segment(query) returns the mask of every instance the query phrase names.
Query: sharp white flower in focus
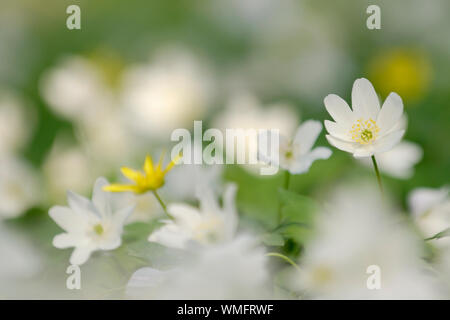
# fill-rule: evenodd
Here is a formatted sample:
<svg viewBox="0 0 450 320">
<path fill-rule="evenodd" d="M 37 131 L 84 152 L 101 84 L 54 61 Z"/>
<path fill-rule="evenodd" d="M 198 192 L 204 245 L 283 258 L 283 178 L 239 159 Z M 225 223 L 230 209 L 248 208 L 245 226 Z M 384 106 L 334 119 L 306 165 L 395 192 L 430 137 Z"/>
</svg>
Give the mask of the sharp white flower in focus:
<svg viewBox="0 0 450 320">
<path fill-rule="evenodd" d="M 198 193 L 198 197 L 200 202 L 200 209 L 186 204 L 170 204 L 167 209 L 170 214 L 175 219 L 163 221 L 166 224 L 151 234 L 148 240 L 151 242 L 156 242 L 169 247 L 180 248 L 185 248 L 188 242 L 192 241 L 199 244 L 205 245 L 230 240 L 233 238 L 237 225 L 237 214 L 234 201 L 235 201 L 236 185 L 226 185 L 223 198 L 223 207 L 222 209 L 210 189 L 205 189 Z"/>
<path fill-rule="evenodd" d="M 391 150 L 394 146 L 398 144 L 403 136 L 405 131 L 401 125 L 401 121 L 403 113 L 403 102 L 399 95 L 393 92 L 389 94 L 381 108 L 378 97 L 372 85 L 367 79 L 362 78 L 355 80 L 352 91 L 352 110 L 343 99 L 333 93 L 324 98 L 325 107 L 335 122 L 325 120 L 325 127 L 329 134 L 326 137 L 330 144 L 341 150 L 351 153 L 356 157 L 368 157 Z"/>
<path fill-rule="evenodd" d="M 80 265 L 86 262 L 89 258 L 92 252 L 99 250 L 111 250 L 115 249 L 121 245 L 121 237 L 124 223 L 128 217 L 132 212 L 134 207 L 130 206 L 120 209 L 113 213 L 110 199 L 111 193 L 103 191 L 103 187 L 109 184 L 107 180 L 103 178 L 98 178 L 95 184 L 92 199 L 92 201 L 69 191 L 67 196 L 69 207 L 55 206 L 49 210 L 49 215 L 65 232 L 54 237 L 53 242 L 54 246 L 61 249 L 71 247 L 75 247 L 70 259 L 70 264 Z"/>
<path fill-rule="evenodd" d="M 315 160 L 322 159 L 328 159 L 332 153 L 329 148 L 323 147 L 312 148 L 322 130 L 322 126 L 319 121 L 309 120 L 303 123 L 297 130 L 294 139 L 290 141 L 284 136 L 280 134 L 279 159 L 278 163 L 273 157 L 269 157 L 260 150 L 261 157 L 267 162 L 273 165 L 278 166 L 288 171 L 292 174 L 299 174 L 307 172 Z"/>
<path fill-rule="evenodd" d="M 432 237 L 450 227 L 450 190 L 447 186 L 439 189 L 425 188 L 419 188 L 412 191 L 408 198 L 409 207 L 417 225 L 424 234 L 425 238 Z M 450 237 L 439 238 L 432 241 L 440 246 L 450 246 Z"/>
</svg>

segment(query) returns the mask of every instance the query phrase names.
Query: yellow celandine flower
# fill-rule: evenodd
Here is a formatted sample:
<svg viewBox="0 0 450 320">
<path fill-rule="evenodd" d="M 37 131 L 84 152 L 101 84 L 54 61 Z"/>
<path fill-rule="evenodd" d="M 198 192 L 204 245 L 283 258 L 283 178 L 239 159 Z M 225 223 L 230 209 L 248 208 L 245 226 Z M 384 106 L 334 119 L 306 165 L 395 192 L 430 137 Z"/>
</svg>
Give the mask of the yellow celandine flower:
<svg viewBox="0 0 450 320">
<path fill-rule="evenodd" d="M 121 184 L 117 183 L 108 185 L 103 188 L 105 191 L 116 192 L 133 192 L 137 194 L 142 194 L 151 191 L 155 191 L 164 185 L 164 176 L 170 171 L 180 158 L 180 156 L 178 156 L 167 165 L 165 169 L 162 168 L 163 156 L 162 154 L 157 166 L 154 166 L 152 158 L 147 154 L 143 168 L 143 172 L 126 167 L 122 167 L 121 170 L 122 174 L 135 183 L 133 184 Z"/>
<path fill-rule="evenodd" d="M 394 91 L 407 100 L 411 101 L 420 100 L 428 90 L 432 76 L 432 69 L 426 54 L 418 50 L 405 48 L 398 48 L 374 57 L 370 62 L 368 68 L 368 73 L 375 85 L 383 96 L 387 96 L 392 91 Z"/>
</svg>

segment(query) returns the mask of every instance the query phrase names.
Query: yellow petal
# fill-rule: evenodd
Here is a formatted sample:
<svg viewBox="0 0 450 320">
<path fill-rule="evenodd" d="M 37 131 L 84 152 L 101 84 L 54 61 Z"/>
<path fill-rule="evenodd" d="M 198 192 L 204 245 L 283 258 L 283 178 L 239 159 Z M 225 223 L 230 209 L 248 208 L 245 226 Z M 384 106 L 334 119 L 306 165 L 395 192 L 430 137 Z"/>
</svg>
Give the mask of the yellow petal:
<svg viewBox="0 0 450 320">
<path fill-rule="evenodd" d="M 104 191 L 117 192 L 122 192 L 131 191 L 136 192 L 138 191 L 136 186 L 134 185 L 115 184 L 111 184 L 104 187 L 103 188 Z"/>
<path fill-rule="evenodd" d="M 142 174 L 139 172 L 133 169 L 126 167 L 122 167 L 121 170 L 122 174 L 126 177 L 131 180 L 136 181 L 140 178 Z"/>
<path fill-rule="evenodd" d="M 181 158 L 182 157 L 181 153 L 179 154 L 169 163 L 164 171 L 164 173 L 166 173 L 172 169 L 174 165 L 176 165 Z"/>
<path fill-rule="evenodd" d="M 145 173 L 148 175 L 152 175 L 154 171 L 152 159 L 148 154 L 145 159 L 144 168 Z"/>
<path fill-rule="evenodd" d="M 157 170 L 161 171 L 163 160 L 165 155 L 165 151 L 164 150 L 161 154 L 157 167 Z"/>
</svg>

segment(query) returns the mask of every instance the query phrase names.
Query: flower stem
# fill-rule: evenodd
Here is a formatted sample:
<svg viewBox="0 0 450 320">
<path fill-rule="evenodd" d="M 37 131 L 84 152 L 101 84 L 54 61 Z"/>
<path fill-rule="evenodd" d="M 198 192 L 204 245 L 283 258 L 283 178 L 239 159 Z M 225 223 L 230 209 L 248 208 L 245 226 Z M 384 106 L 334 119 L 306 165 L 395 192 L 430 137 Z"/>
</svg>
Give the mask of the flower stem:
<svg viewBox="0 0 450 320">
<path fill-rule="evenodd" d="M 287 262 L 293 266 L 299 271 L 300 271 L 300 267 L 293 261 L 288 257 L 282 254 L 274 252 L 270 252 L 272 253 L 267 253 L 266 256 L 273 257 L 277 257 L 282 259 Z"/>
<path fill-rule="evenodd" d="M 285 178 L 284 187 L 287 191 L 289 189 L 290 177 L 290 173 L 287 169 L 285 172 Z"/>
<path fill-rule="evenodd" d="M 287 169 L 285 172 L 285 175 L 284 182 L 283 186 L 285 190 L 288 190 L 289 186 L 290 178 L 290 173 Z M 281 200 L 280 200 L 278 208 L 278 224 L 280 224 L 282 219 L 282 205 Z"/>
<path fill-rule="evenodd" d="M 163 209 L 165 213 L 169 218 L 173 220 L 174 219 L 173 216 L 170 215 L 167 210 L 167 207 L 163 201 L 158 194 L 156 190 L 152 190 L 152 192 L 160 204 Z"/>
<path fill-rule="evenodd" d="M 380 188 L 381 194 L 383 194 L 383 188 L 382 184 L 381 177 L 378 167 L 377 162 L 374 155 L 373 154 L 371 158 L 377 178 L 378 183 Z"/>
</svg>

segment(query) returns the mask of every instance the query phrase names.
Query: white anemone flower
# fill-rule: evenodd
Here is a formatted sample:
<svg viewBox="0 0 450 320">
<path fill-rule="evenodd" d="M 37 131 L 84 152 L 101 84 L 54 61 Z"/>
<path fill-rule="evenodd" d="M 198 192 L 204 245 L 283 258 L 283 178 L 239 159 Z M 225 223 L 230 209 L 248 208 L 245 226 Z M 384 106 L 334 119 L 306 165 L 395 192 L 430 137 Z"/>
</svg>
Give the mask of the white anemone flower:
<svg viewBox="0 0 450 320">
<path fill-rule="evenodd" d="M 268 105 L 264 105 L 251 93 L 243 92 L 232 96 L 225 109 L 214 117 L 212 126 L 221 130 L 225 133 L 229 129 L 245 130 L 245 153 L 249 159 L 256 159 L 258 152 L 258 130 L 278 130 L 280 134 L 289 136 L 294 132 L 298 125 L 298 115 L 292 105 L 281 103 L 276 103 Z M 244 165 L 242 167 L 251 173 L 259 172 L 261 162 L 257 164 L 250 164 Z"/>
<path fill-rule="evenodd" d="M 203 117 L 208 108 L 208 105 L 213 94 L 212 78 L 208 67 L 189 52 L 176 48 L 163 49 L 155 55 L 150 63 L 130 67 L 125 73 L 123 79 L 123 89 L 121 95 L 121 100 L 124 107 L 124 117 L 136 132 L 145 136 L 161 137 L 175 129 L 189 125 L 196 119 Z"/>
<path fill-rule="evenodd" d="M 121 244 L 121 238 L 124 223 L 133 210 L 134 206 L 130 206 L 117 210 L 113 213 L 110 197 L 110 193 L 102 190 L 103 187 L 109 184 L 107 180 L 99 177 L 95 183 L 92 199 L 92 201 L 79 195 L 69 191 L 67 195 L 69 207 L 57 206 L 52 207 L 48 212 L 51 217 L 65 232 L 54 237 L 53 244 L 56 248 L 62 249 L 71 247 L 75 248 L 70 258 L 70 264 L 80 265 L 85 263 L 89 258 L 92 252 L 99 250 L 112 250 L 118 248 Z"/>
<path fill-rule="evenodd" d="M 22 100 L 10 93 L 1 91 L 0 94 L 0 153 L 9 154 L 21 149 L 29 141 L 35 120 L 34 115 Z"/>
<path fill-rule="evenodd" d="M 142 268 L 135 272 L 128 283 L 126 292 L 127 297 L 139 299 L 259 299 L 270 298 L 269 287 L 269 274 L 267 268 L 267 259 L 263 248 L 257 245 L 257 241 L 249 235 L 242 235 L 229 242 L 223 243 L 194 253 L 191 259 L 184 261 L 183 268 L 178 268 L 162 271 L 151 268 Z"/>
<path fill-rule="evenodd" d="M 414 173 L 414 166 L 422 159 L 423 151 L 419 145 L 408 141 L 403 141 L 390 150 L 377 156 L 377 161 L 380 171 L 399 179 L 407 179 L 412 177 Z M 359 161 L 368 167 L 373 166 L 369 158 L 360 158 Z"/>
<path fill-rule="evenodd" d="M 362 186 L 339 189 L 335 195 L 328 203 L 328 208 L 318 216 L 315 229 L 317 234 L 305 245 L 305 252 L 301 258 L 300 269 L 296 277 L 299 287 L 307 297 L 319 299 L 432 299 L 440 297 L 440 291 L 433 276 L 427 272 L 427 267 L 423 260 L 423 242 L 409 229 L 408 224 L 401 220 L 401 215 L 396 216 L 378 196 L 375 189 Z M 373 270 L 378 270 L 378 281 L 373 281 L 377 278 Z M 372 287 L 378 282 L 379 289 Z"/>
<path fill-rule="evenodd" d="M 186 204 L 170 204 L 167 209 L 170 215 L 173 216 L 174 220 L 164 220 L 165 225 L 160 228 L 151 234 L 148 239 L 151 242 L 156 242 L 169 247 L 180 248 L 185 248 L 190 241 L 199 244 L 204 245 L 231 240 L 235 233 L 237 226 L 237 214 L 234 201 L 235 201 L 236 185 L 230 184 L 225 187 L 223 199 L 223 208 L 220 207 L 211 190 L 205 188 L 197 194 L 201 205 L 199 209 Z"/>
<path fill-rule="evenodd" d="M 325 127 L 329 134 L 326 137 L 330 144 L 341 150 L 351 153 L 356 157 L 368 157 L 391 150 L 394 146 L 398 144 L 403 136 L 405 131 L 402 127 L 403 104 L 402 100 L 398 94 L 391 92 L 381 107 L 378 97 L 372 85 L 367 79 L 362 78 L 355 80 L 352 91 L 352 110 L 344 100 L 335 94 L 331 94 L 325 97 L 324 103 L 327 110 L 335 122 L 325 120 Z"/>
<path fill-rule="evenodd" d="M 27 279 L 32 277 L 41 271 L 43 261 L 37 250 L 29 241 L 25 236 L 13 229 L 11 229 L 4 225 L 0 221 L 0 256 L 2 256 L 2 262 L 0 265 L 0 280 L 2 284 L 0 287 L 0 295 L 3 297 L 7 297 L 13 293 L 13 288 L 14 280 L 21 279 Z M 7 285 L 9 281 L 11 281 L 11 285 Z"/>
<path fill-rule="evenodd" d="M 111 94 L 102 80 L 101 74 L 91 62 L 84 58 L 79 56 L 70 56 L 65 58 L 56 66 L 45 72 L 40 82 L 40 90 L 43 98 L 54 112 L 62 116 L 71 120 L 84 120 L 92 118 L 92 113 L 102 108 L 107 108 L 111 103 Z"/>
<path fill-rule="evenodd" d="M 52 201 L 53 204 L 60 204 L 64 203 L 66 190 L 70 189 L 79 193 L 84 193 L 89 191 L 92 183 L 97 175 L 88 157 L 82 148 L 69 142 L 63 137 L 58 136 L 45 160 L 43 166 L 43 170 L 46 186 L 47 200 Z"/>
<path fill-rule="evenodd" d="M 419 188 L 412 191 L 408 198 L 409 207 L 411 211 L 416 223 L 426 238 L 432 237 L 438 233 L 450 228 L 450 202 L 449 189 L 447 186 L 439 189 L 425 188 Z M 434 243 L 440 246 L 448 246 L 450 243 L 450 237 L 444 237 L 442 238 L 433 240 Z"/>
<path fill-rule="evenodd" d="M 278 166 L 288 171 L 292 174 L 299 174 L 307 172 L 315 160 L 322 159 L 328 159 L 332 153 L 330 149 L 325 147 L 319 147 L 312 149 L 322 129 L 322 125 L 319 121 L 309 120 L 301 124 L 296 133 L 293 140 L 291 140 L 280 134 L 279 158 L 278 162 L 272 157 L 268 157 L 260 150 L 261 157 L 267 162 L 275 166 Z"/>
<path fill-rule="evenodd" d="M 0 219 L 14 218 L 19 216 L 29 209 L 38 204 L 41 196 L 39 188 L 39 178 L 33 167 L 21 158 L 5 156 L 0 159 Z"/>
</svg>

